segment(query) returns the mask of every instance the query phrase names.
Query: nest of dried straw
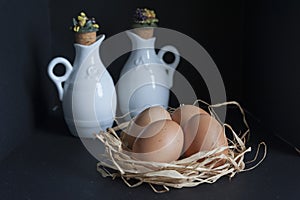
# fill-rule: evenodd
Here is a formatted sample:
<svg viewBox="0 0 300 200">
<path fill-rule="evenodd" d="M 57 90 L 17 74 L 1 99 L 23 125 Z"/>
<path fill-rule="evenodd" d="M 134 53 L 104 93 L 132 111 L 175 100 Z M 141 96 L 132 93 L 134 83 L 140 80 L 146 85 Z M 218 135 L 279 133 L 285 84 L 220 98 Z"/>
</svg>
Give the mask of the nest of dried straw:
<svg viewBox="0 0 300 200">
<path fill-rule="evenodd" d="M 251 151 L 251 147 L 246 147 L 246 141 L 249 135 L 249 127 L 243 110 L 237 102 L 227 102 L 214 105 L 210 105 L 198 99 L 194 104 L 200 101 L 201 102 L 207 105 L 211 115 L 217 119 L 219 119 L 215 112 L 214 108 L 230 105 L 235 105 L 241 112 L 246 131 L 238 135 L 229 124 L 224 123 L 225 133 L 228 138 L 233 138 L 228 140 L 228 147 L 222 147 L 206 152 L 199 152 L 189 157 L 168 163 L 162 163 L 137 160 L 124 153 L 122 149 L 122 143 L 116 132 L 123 130 L 129 125 L 129 122 L 122 123 L 115 127 L 110 129 L 106 132 L 101 132 L 96 136 L 105 146 L 105 153 L 101 156 L 101 160 L 97 165 L 97 170 L 101 173 L 103 177 L 113 177 L 111 178 L 121 177 L 124 182 L 130 187 L 135 187 L 140 185 L 143 183 L 148 183 L 155 192 L 162 192 L 169 191 L 169 187 L 179 188 L 196 186 L 203 183 L 213 183 L 223 176 L 228 176 L 231 178 L 239 172 L 248 171 L 256 167 L 262 162 L 266 155 L 266 146 L 264 142 L 260 143 L 255 156 L 254 159 L 248 162 L 256 162 L 256 164 L 250 168 L 245 168 L 244 154 Z M 257 156 L 261 146 L 264 146 L 264 153 L 261 159 L 257 162 Z M 157 190 L 153 185 L 159 185 L 163 186 L 163 190 Z M 218 154 L 226 149 L 228 149 L 228 155 Z M 219 160 L 227 160 L 221 166 Z M 136 183 L 130 183 L 133 178 Z M 170 109 L 171 113 L 175 109 Z M 198 162 L 201 158 L 203 162 Z M 217 168 L 214 164 L 218 163 Z M 228 137 L 230 133 L 232 137 Z"/>
</svg>

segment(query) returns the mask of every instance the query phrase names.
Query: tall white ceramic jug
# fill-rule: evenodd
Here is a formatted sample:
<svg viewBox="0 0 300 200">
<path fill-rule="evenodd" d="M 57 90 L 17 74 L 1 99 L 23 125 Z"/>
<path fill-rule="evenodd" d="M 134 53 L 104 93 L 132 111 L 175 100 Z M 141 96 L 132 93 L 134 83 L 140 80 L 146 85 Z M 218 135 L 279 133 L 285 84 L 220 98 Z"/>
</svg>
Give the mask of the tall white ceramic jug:
<svg viewBox="0 0 300 200">
<path fill-rule="evenodd" d="M 170 89 L 173 84 L 173 74 L 180 60 L 179 53 L 175 47 L 171 46 L 166 46 L 160 49 L 157 55 L 155 49 L 155 42 L 156 38 L 154 37 L 147 39 L 142 38 L 138 35 L 130 31 L 126 32 L 132 43 L 132 51 L 120 74 L 120 78 L 117 85 L 118 101 L 121 113 L 124 114 L 130 113 L 132 118 L 146 108 L 155 105 L 160 105 L 166 108 L 168 107 Z M 173 52 L 175 57 L 174 62 L 170 64 L 164 63 L 163 57 L 166 52 Z"/>
<path fill-rule="evenodd" d="M 73 66 L 65 58 L 57 57 L 50 62 L 48 68 L 48 74 L 57 87 L 59 97 L 62 102 L 65 120 L 72 134 L 76 136 L 87 138 L 93 138 L 96 133 L 105 130 L 113 125 L 116 109 L 116 95 L 113 81 L 110 75 L 102 63 L 99 52 L 99 47 L 106 36 L 102 35 L 98 37 L 96 42 L 88 46 L 75 43 L 74 46 L 76 51 L 76 55 Z M 66 69 L 64 76 L 56 76 L 53 72 L 54 67 L 59 63 L 64 65 Z"/>
</svg>

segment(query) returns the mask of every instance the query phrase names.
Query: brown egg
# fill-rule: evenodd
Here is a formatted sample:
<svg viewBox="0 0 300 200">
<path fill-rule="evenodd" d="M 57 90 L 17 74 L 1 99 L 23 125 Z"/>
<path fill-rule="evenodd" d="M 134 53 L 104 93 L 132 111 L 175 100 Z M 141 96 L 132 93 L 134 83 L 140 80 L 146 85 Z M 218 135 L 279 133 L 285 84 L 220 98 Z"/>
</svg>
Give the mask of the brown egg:
<svg viewBox="0 0 300 200">
<path fill-rule="evenodd" d="M 206 111 L 196 106 L 192 105 L 183 105 L 179 107 L 172 113 L 172 120 L 176 122 L 182 126 L 183 127 L 186 122 L 192 117 L 197 114 L 209 114 Z"/>
<path fill-rule="evenodd" d="M 198 114 L 189 119 L 185 124 L 183 128 L 184 136 L 184 142 L 183 153 L 184 157 L 188 157 L 200 151 L 209 151 L 222 146 L 228 146 L 227 138 L 226 137 L 223 126 L 214 118 L 209 115 L 205 114 Z M 222 152 L 224 154 L 229 154 L 227 149 Z M 224 163 L 220 161 L 216 166 Z"/>
<path fill-rule="evenodd" d="M 161 106 L 154 106 L 148 108 L 143 111 L 138 115 L 137 115 L 129 126 L 127 130 L 124 130 L 121 134 L 121 138 L 123 145 L 124 149 L 132 149 L 132 147 L 133 143 L 138 135 L 150 124 L 156 121 L 161 120 L 167 119 L 171 119 L 171 117 L 169 113 Z"/>
<path fill-rule="evenodd" d="M 152 123 L 146 127 L 136 139 L 133 145 L 132 152 L 132 156 L 140 160 L 146 161 L 161 162 L 169 162 L 177 160 L 181 154 L 184 142 L 184 137 L 182 129 L 177 123 L 171 120 L 161 120 Z"/>
</svg>

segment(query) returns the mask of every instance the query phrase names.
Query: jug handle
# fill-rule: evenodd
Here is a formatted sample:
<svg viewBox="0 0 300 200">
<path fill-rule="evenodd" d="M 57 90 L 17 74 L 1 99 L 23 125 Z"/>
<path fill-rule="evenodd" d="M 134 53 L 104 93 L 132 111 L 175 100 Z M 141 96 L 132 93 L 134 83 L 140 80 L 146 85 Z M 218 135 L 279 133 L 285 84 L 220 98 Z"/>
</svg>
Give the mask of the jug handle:
<svg viewBox="0 0 300 200">
<path fill-rule="evenodd" d="M 62 83 L 66 81 L 69 77 L 71 73 L 73 68 L 69 61 L 64 58 L 60 57 L 56 57 L 58 58 L 55 58 L 49 63 L 48 68 L 48 74 L 49 76 L 55 84 L 57 88 L 59 96 L 59 98 L 62 102 L 63 96 L 63 90 Z M 60 76 L 56 76 L 53 72 L 54 67 L 58 64 L 62 64 L 65 66 L 66 70 L 64 75 Z"/>
<path fill-rule="evenodd" d="M 173 83 L 173 75 L 175 71 L 175 70 L 178 65 L 180 61 L 180 56 L 178 50 L 173 46 L 168 45 L 161 48 L 158 53 L 158 56 L 163 63 L 171 68 L 171 69 L 168 70 L 169 80 L 170 87 L 172 87 Z M 175 58 L 173 62 L 174 63 L 167 64 L 169 63 L 165 63 L 165 61 L 163 59 L 164 54 L 168 52 L 172 52 L 173 53 Z"/>
</svg>

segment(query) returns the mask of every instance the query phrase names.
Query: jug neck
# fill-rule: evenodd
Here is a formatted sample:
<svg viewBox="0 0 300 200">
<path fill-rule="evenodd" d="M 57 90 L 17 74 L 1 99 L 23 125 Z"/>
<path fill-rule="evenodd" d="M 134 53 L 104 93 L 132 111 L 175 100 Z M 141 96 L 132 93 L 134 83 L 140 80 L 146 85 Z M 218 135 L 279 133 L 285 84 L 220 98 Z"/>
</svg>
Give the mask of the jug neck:
<svg viewBox="0 0 300 200">
<path fill-rule="evenodd" d="M 130 31 L 126 31 L 127 34 L 131 41 L 132 45 L 132 50 L 143 49 L 153 49 L 154 51 L 154 46 L 156 38 L 154 37 L 147 39 L 142 38 L 138 35 Z"/>
<path fill-rule="evenodd" d="M 76 54 L 74 62 L 74 67 L 80 64 L 84 59 L 88 57 L 88 55 L 94 51 L 99 51 L 99 48 L 105 37 L 105 36 L 106 35 L 102 34 L 100 35 L 99 35 L 94 43 L 90 45 L 83 45 L 76 43 L 74 43 L 75 52 Z"/>
</svg>

